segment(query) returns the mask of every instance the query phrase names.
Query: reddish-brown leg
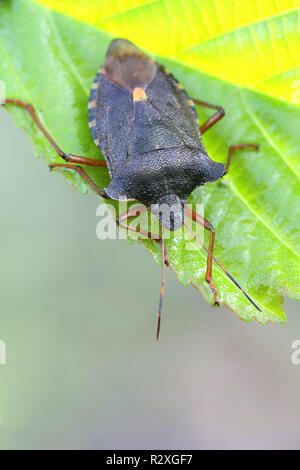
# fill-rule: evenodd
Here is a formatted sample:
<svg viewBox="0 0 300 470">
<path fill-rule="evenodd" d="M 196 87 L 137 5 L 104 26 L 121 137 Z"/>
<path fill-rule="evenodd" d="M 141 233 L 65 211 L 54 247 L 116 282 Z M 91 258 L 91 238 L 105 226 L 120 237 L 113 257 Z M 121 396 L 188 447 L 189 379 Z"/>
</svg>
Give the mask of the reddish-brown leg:
<svg viewBox="0 0 300 470">
<path fill-rule="evenodd" d="M 160 243 L 162 239 L 158 236 L 149 232 L 144 231 L 142 230 L 138 227 L 132 227 L 128 225 L 124 224 L 124 221 L 129 220 L 146 211 L 148 211 L 147 207 L 143 205 L 130 209 L 127 213 L 121 214 L 116 220 L 117 224 L 123 228 L 126 229 L 139 233 L 148 238 L 152 239 L 157 242 Z M 168 264 L 168 260 L 166 250 L 164 253 L 164 262 L 167 266 Z"/>
<path fill-rule="evenodd" d="M 200 131 L 202 135 L 211 127 L 215 124 L 221 119 L 225 116 L 225 111 L 221 106 L 215 105 L 202 101 L 193 98 L 194 103 L 201 106 L 217 110 L 217 112 L 200 126 Z M 249 147 L 253 148 L 257 150 L 260 147 L 256 144 L 249 143 L 245 144 L 238 144 L 230 146 L 229 149 L 227 160 L 225 167 L 225 171 L 224 175 L 228 173 L 230 164 L 231 162 L 233 153 L 237 150 Z"/>
<path fill-rule="evenodd" d="M 28 112 L 37 126 L 41 131 L 57 153 L 62 158 L 66 161 L 71 163 L 88 165 L 91 166 L 106 167 L 106 164 L 104 160 L 100 160 L 88 158 L 66 153 L 59 147 L 51 136 L 44 127 L 40 121 L 33 106 L 31 104 L 15 99 L 6 99 L 3 104 L 14 104 L 21 107 L 25 108 Z"/>
<path fill-rule="evenodd" d="M 50 165 L 49 166 L 50 170 L 54 169 L 52 168 L 65 168 L 74 170 L 78 172 L 87 182 L 92 190 L 101 197 L 106 199 L 110 199 L 110 198 L 103 190 L 99 188 L 87 174 L 82 167 L 72 164 L 52 164 Z"/>
<path fill-rule="evenodd" d="M 148 208 L 144 205 L 140 205 L 132 208 L 127 211 L 127 212 L 120 215 L 116 218 L 116 223 L 121 227 L 127 230 L 133 231 L 134 232 L 139 233 L 147 238 L 150 238 L 158 242 L 160 242 L 160 237 L 154 234 L 145 231 L 140 229 L 140 227 L 133 227 L 124 223 L 126 221 L 130 221 L 130 220 L 147 211 L 148 211 Z"/>
<path fill-rule="evenodd" d="M 258 311 L 262 311 L 258 305 L 254 301 L 240 285 L 234 278 L 222 265 L 218 260 L 212 253 L 201 241 L 184 221 L 184 225 L 188 231 L 192 234 L 193 238 L 197 241 L 211 258 L 222 270 L 236 286 L 239 290 L 240 289 L 245 296 Z M 203 226 L 205 226 L 202 221 L 206 219 L 204 219 L 195 212 L 189 209 L 190 208 L 185 208 L 185 214 L 193 220 L 199 223 Z M 213 244 L 210 243 L 210 248 Z M 209 227 L 204 227 L 207 228 L 209 231 Z M 214 235 L 213 240 L 214 242 Z"/>
<path fill-rule="evenodd" d="M 232 160 L 232 156 L 235 151 L 240 149 L 249 148 L 253 148 L 257 150 L 258 150 L 259 146 L 258 144 L 246 143 L 244 144 L 238 144 L 230 146 L 229 148 L 227 160 L 225 167 L 225 170 L 224 175 L 226 175 L 228 173 L 230 165 Z"/>
<path fill-rule="evenodd" d="M 124 224 L 124 221 L 130 220 L 138 215 L 147 211 L 148 211 L 148 208 L 144 205 L 139 205 L 141 206 L 136 206 L 131 209 L 127 212 L 120 215 L 116 220 L 117 224 L 123 228 L 126 229 L 139 233 L 148 238 L 152 239 L 157 242 L 161 244 L 161 238 L 157 235 L 142 230 L 138 227 L 132 227 L 128 225 Z M 168 262 L 166 250 L 165 249 L 163 258 L 165 264 L 168 265 Z"/>
<path fill-rule="evenodd" d="M 221 119 L 225 116 L 225 112 L 223 108 L 221 106 L 215 105 L 202 101 L 195 99 L 193 99 L 194 103 L 201 106 L 217 110 L 217 112 L 200 126 L 200 130 L 201 134 L 203 134 L 211 127 L 215 124 Z"/>
<path fill-rule="evenodd" d="M 210 236 L 208 252 L 207 259 L 207 265 L 205 279 L 209 286 L 213 294 L 214 298 L 214 305 L 219 305 L 219 300 L 217 291 L 213 283 L 212 276 L 212 268 L 213 254 L 215 235 L 215 231 L 211 223 L 191 209 L 185 205 L 184 213 L 185 211 L 185 215 L 201 225 L 210 232 Z"/>
</svg>

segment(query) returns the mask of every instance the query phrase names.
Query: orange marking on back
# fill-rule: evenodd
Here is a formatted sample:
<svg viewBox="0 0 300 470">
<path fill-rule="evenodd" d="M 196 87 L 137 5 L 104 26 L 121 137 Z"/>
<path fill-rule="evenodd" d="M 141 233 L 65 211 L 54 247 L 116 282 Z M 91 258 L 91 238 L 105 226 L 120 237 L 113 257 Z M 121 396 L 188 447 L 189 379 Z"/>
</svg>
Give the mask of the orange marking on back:
<svg viewBox="0 0 300 470">
<path fill-rule="evenodd" d="M 142 88 L 138 87 L 135 87 L 133 91 L 133 101 L 135 102 L 147 100 L 148 97 L 147 96 L 145 92 Z"/>
</svg>

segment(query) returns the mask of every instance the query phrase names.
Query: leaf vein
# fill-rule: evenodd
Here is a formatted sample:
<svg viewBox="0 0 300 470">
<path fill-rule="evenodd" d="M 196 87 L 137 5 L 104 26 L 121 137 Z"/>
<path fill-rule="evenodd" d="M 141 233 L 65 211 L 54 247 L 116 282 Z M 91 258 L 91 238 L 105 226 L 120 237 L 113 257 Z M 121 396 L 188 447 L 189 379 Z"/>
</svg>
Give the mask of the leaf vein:
<svg viewBox="0 0 300 470">
<path fill-rule="evenodd" d="M 57 27 L 54 18 L 53 13 L 49 8 L 48 13 L 48 17 L 50 21 L 52 28 L 53 31 L 59 43 L 65 54 L 66 59 L 70 69 L 76 79 L 82 88 L 84 92 L 88 97 L 89 95 L 89 91 L 85 86 L 79 74 L 78 73 L 77 69 L 66 47 L 59 31 Z"/>
<path fill-rule="evenodd" d="M 255 25 L 261 24 L 269 21 L 273 19 L 286 16 L 294 12 L 299 13 L 300 9 L 298 6 L 287 10 L 287 11 L 272 15 L 262 19 L 248 23 L 246 23 L 242 26 L 239 26 L 235 28 L 229 29 L 204 41 L 201 41 L 194 44 L 190 44 L 190 45 L 182 49 L 178 53 L 176 57 L 178 58 L 182 55 L 199 46 L 203 46 L 204 44 L 208 44 L 215 41 L 219 43 L 219 39 L 224 37 L 235 32 L 237 32 Z"/>
<path fill-rule="evenodd" d="M 300 176 L 296 169 L 293 167 L 285 157 L 283 153 L 278 146 L 274 141 L 265 127 L 260 121 L 254 112 L 249 107 L 244 95 L 245 95 L 245 91 L 241 87 L 240 89 L 240 93 L 242 97 L 242 100 L 249 115 L 253 122 L 264 136 L 270 145 L 276 152 L 280 156 L 282 160 L 298 179 L 300 180 Z"/>
</svg>

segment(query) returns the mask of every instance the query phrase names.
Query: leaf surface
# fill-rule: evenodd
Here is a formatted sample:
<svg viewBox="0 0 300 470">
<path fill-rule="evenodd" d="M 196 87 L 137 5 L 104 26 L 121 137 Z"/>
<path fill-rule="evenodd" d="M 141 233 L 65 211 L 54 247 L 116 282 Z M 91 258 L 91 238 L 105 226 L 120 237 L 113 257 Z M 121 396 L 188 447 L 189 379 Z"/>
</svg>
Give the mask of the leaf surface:
<svg viewBox="0 0 300 470">
<path fill-rule="evenodd" d="M 259 313 L 218 267 L 213 268 L 214 280 L 222 302 L 242 318 L 249 321 L 254 317 L 261 322 L 286 320 L 282 305 L 284 294 L 300 300 L 300 181 L 300 107 L 296 104 L 300 64 L 299 20 L 300 1 L 253 1 L 251 10 L 244 2 L 217 0 L 213 2 L 190 0 L 181 1 L 165 0 L 128 0 L 104 2 L 79 0 L 75 2 L 64 0 L 15 0 L 0 3 L 0 79 L 5 82 L 7 97 L 22 99 L 33 103 L 47 129 L 65 151 L 94 158 L 103 158 L 91 138 L 87 122 L 87 101 L 92 81 L 103 60 L 108 43 L 115 36 L 128 38 L 154 56 L 169 69 L 193 97 L 224 106 L 227 116 L 203 136 L 210 157 L 219 162 L 225 162 L 229 145 L 244 142 L 254 142 L 260 145 L 259 152 L 246 150 L 236 153 L 225 184 L 215 183 L 195 190 L 189 200 L 204 205 L 206 218 L 212 222 L 216 230 L 215 255 L 263 309 Z M 211 302 L 211 293 L 205 281 L 206 255 L 201 249 L 187 250 L 183 239 L 167 240 L 168 259 L 182 284 L 192 283 Z M 24 111 L 10 106 L 19 126 L 23 126 L 33 140 L 36 154 L 51 163 L 61 161 Z M 101 188 L 105 187 L 110 180 L 105 169 L 87 169 L 88 173 Z M 88 189 L 84 181 L 76 174 L 64 171 L 65 178 L 84 193 Z M 142 241 L 155 260 L 160 261 L 160 249 L 154 241 Z M 200 123 L 212 113 L 197 106 Z"/>
</svg>

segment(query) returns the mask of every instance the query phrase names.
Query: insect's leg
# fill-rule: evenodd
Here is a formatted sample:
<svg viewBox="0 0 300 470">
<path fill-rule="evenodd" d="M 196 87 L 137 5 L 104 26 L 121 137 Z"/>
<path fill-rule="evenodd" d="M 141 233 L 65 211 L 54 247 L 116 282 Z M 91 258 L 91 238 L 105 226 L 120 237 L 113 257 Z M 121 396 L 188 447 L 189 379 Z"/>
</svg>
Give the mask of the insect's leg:
<svg viewBox="0 0 300 470">
<path fill-rule="evenodd" d="M 25 108 L 28 112 L 32 118 L 34 122 L 41 131 L 57 153 L 62 158 L 66 161 L 70 163 L 82 164 L 92 166 L 106 167 L 106 164 L 104 160 L 100 160 L 78 156 L 76 155 L 66 153 L 59 147 L 51 136 L 47 131 L 40 121 L 33 106 L 31 104 L 15 99 L 6 99 L 3 104 L 14 104 L 21 107 Z"/>
<path fill-rule="evenodd" d="M 215 231 L 211 223 L 207 220 L 186 206 L 185 209 L 185 215 L 192 219 L 194 221 L 201 225 L 210 232 L 210 236 L 208 252 L 207 257 L 207 265 L 205 279 L 209 286 L 214 296 L 214 305 L 219 305 L 219 300 L 217 291 L 213 283 L 212 276 L 212 268 L 213 254 L 215 235 Z"/>
<path fill-rule="evenodd" d="M 142 230 L 138 227 L 132 227 L 128 225 L 124 224 L 124 221 L 129 220 L 137 216 L 137 213 L 141 214 L 149 209 L 146 206 L 142 205 L 141 206 L 137 206 L 134 208 L 116 218 L 116 221 L 118 225 L 125 229 L 127 229 L 141 234 L 148 238 L 150 238 L 159 243 L 161 242 L 161 238 L 158 236 L 149 232 L 144 231 Z M 164 257 L 164 262 L 168 267 L 168 259 L 166 250 L 165 249 L 163 259 Z"/>
<path fill-rule="evenodd" d="M 203 134 L 211 127 L 215 124 L 221 119 L 225 116 L 225 112 L 223 108 L 221 106 L 215 105 L 202 101 L 195 99 L 193 99 L 194 103 L 201 106 L 217 110 L 217 112 L 200 126 L 200 130 L 201 134 Z"/>
<path fill-rule="evenodd" d="M 92 190 L 101 197 L 106 199 L 110 199 L 110 198 L 103 190 L 99 188 L 87 174 L 82 167 L 74 165 L 75 164 L 52 164 L 48 166 L 51 171 L 54 168 L 65 168 L 74 170 L 78 172 L 87 182 Z"/>
<path fill-rule="evenodd" d="M 240 289 L 245 296 L 252 304 L 257 310 L 261 312 L 262 310 L 239 284 L 234 278 L 222 265 L 218 260 L 212 253 L 201 241 L 185 222 L 184 221 L 184 225 L 188 231 L 192 234 L 194 239 L 199 243 L 209 256 L 210 254 L 212 259 L 215 263 L 216 263 L 229 278 L 236 286 L 239 290 Z M 195 218 L 195 214 L 196 215 L 200 216 L 193 211 L 186 207 L 185 210 L 186 215 L 194 220 L 198 222 L 199 221 Z"/>
<path fill-rule="evenodd" d="M 229 148 L 227 160 L 225 167 L 225 170 L 224 175 L 228 173 L 230 165 L 232 160 L 232 156 L 235 151 L 240 149 L 249 148 L 249 147 L 258 150 L 259 146 L 258 144 L 248 143 L 244 144 L 238 144 L 230 146 Z"/>
<path fill-rule="evenodd" d="M 120 215 L 116 218 L 116 222 L 120 227 L 140 234 L 148 238 L 151 238 L 158 242 L 160 241 L 160 237 L 154 234 L 145 231 L 140 229 L 140 227 L 133 227 L 124 223 L 126 221 L 130 221 L 130 220 L 147 211 L 148 211 L 148 208 L 144 205 L 140 205 L 134 207 L 130 209 L 127 212 Z"/>
</svg>

